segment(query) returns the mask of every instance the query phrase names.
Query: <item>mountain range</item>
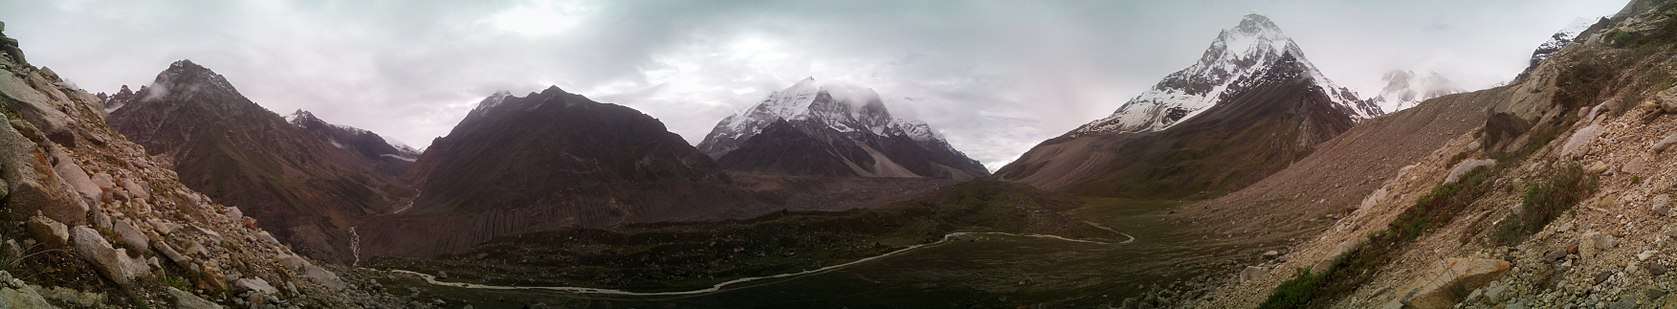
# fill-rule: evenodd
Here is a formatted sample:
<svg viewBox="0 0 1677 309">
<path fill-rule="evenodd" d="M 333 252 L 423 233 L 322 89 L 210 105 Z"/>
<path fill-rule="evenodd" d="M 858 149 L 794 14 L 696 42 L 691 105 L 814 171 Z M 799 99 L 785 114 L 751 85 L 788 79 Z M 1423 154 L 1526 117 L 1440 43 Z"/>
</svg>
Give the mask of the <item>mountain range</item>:
<svg viewBox="0 0 1677 309">
<path fill-rule="evenodd" d="M 1470 92 L 1431 70 L 1390 70 L 1378 95 L 1366 98 L 1330 80 L 1272 19 L 1252 13 L 1216 35 L 1197 59 L 1095 120 L 1042 142 L 992 174 L 928 124 L 890 111 L 907 104 L 862 85 L 805 78 L 722 120 L 695 146 L 650 114 L 552 86 L 520 95 L 507 90 L 487 94 L 446 134 L 419 150 L 300 109 L 282 117 L 243 95 L 229 78 L 189 60 L 175 61 L 141 88 L 89 95 L 48 69 L 31 65 L 0 28 L 0 147 L 0 290 L 0 307 L 352 307 L 395 308 L 474 307 L 1158 307 L 1243 308 L 1671 307 L 1674 259 L 1665 248 L 1677 225 L 1668 224 L 1675 178 L 1667 152 L 1677 137 L 1677 88 L 1673 83 L 1677 1 L 1633 0 L 1618 14 L 1568 27 L 1535 49 L 1527 68 L 1505 85 Z"/>
<path fill-rule="evenodd" d="M 878 93 L 871 89 L 842 82 L 818 82 L 812 76 L 770 95 L 755 106 L 721 120 L 697 147 L 729 169 L 779 174 L 804 175 L 887 177 L 925 177 L 969 179 L 988 175 L 988 171 L 979 163 L 957 150 L 932 128 L 923 122 L 893 116 Z"/>
<path fill-rule="evenodd" d="M 353 261 L 353 225 L 367 216 L 392 212 L 414 193 L 403 180 L 377 171 L 375 161 L 327 137 L 295 125 L 244 97 L 225 77 L 188 60 L 174 62 L 150 84 L 129 96 L 120 91 L 105 102 L 106 108 L 116 107 L 107 118 L 111 128 L 146 148 L 147 153 L 165 158 L 187 186 L 239 209 L 304 254 L 338 262 Z"/>
</svg>

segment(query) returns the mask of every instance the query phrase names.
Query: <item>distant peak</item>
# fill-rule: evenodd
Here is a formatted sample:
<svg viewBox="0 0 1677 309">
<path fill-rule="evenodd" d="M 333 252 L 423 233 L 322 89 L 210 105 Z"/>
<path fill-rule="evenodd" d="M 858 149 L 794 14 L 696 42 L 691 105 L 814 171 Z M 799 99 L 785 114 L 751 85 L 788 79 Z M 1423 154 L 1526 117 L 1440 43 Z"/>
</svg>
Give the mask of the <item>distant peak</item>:
<svg viewBox="0 0 1677 309">
<path fill-rule="evenodd" d="M 299 127 L 303 127 L 306 123 L 313 122 L 324 122 L 312 114 L 312 113 L 302 109 L 298 109 L 289 115 L 284 117 L 287 122 Z"/>
<path fill-rule="evenodd" d="M 171 63 L 170 67 L 158 74 L 150 86 L 153 91 L 146 99 L 147 100 L 178 91 L 221 91 L 242 96 L 225 77 L 205 67 L 186 59 L 182 59 Z M 211 87 L 194 87 L 176 88 L 184 85 L 206 85 Z M 143 86 L 142 91 L 146 90 Z"/>
<path fill-rule="evenodd" d="M 302 109 L 297 109 L 291 114 L 291 118 L 316 118 L 312 113 Z"/>
<path fill-rule="evenodd" d="M 540 92 L 543 95 L 547 95 L 565 93 L 565 91 L 559 87 L 555 85 L 551 85 Z"/>
<path fill-rule="evenodd" d="M 1271 19 L 1263 15 L 1254 13 L 1244 15 L 1241 24 L 1242 26 L 1265 27 L 1273 28 L 1275 26 Z"/>
<path fill-rule="evenodd" d="M 182 59 L 174 62 L 170 64 L 170 70 L 186 69 L 201 70 L 208 70 L 202 66 L 195 63 L 188 59 Z"/>
<path fill-rule="evenodd" d="M 1257 14 L 1246 14 L 1238 25 L 1228 30 L 1235 33 L 1252 36 L 1275 36 L 1279 37 L 1283 36 L 1280 27 L 1267 17 Z"/>
</svg>

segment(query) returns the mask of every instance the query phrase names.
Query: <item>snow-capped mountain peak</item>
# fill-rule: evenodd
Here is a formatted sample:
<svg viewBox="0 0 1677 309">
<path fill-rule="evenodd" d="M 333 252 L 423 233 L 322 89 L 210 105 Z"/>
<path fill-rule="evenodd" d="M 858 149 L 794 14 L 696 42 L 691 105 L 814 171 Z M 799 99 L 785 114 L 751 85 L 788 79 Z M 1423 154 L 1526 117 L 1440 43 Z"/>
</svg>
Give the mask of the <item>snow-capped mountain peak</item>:
<svg viewBox="0 0 1677 309">
<path fill-rule="evenodd" d="M 1248 77 L 1263 75 L 1275 63 L 1289 57 L 1303 65 L 1303 71 L 1312 81 L 1333 103 L 1356 119 L 1364 119 L 1383 114 L 1379 107 L 1357 98 L 1355 93 L 1332 82 L 1305 58 L 1301 48 L 1267 17 L 1256 14 L 1248 14 L 1236 26 L 1220 32 L 1196 63 L 1184 69 L 1168 75 L 1155 86 L 1130 100 L 1109 116 L 1084 125 L 1072 131 L 1072 135 L 1099 133 L 1126 133 L 1162 130 L 1195 116 L 1222 101 L 1227 97 L 1253 85 L 1238 84 L 1243 81 L 1250 83 L 1261 79 Z"/>
<path fill-rule="evenodd" d="M 755 105 L 737 114 L 729 116 L 720 122 L 698 147 L 715 158 L 738 147 L 742 143 L 778 120 L 818 122 L 840 133 L 863 133 L 878 136 L 901 135 L 919 141 L 943 140 L 928 124 L 916 120 L 892 115 L 888 110 L 881 96 L 871 88 L 850 83 L 834 81 L 821 81 L 809 76 L 782 90 L 774 92 Z"/>
<path fill-rule="evenodd" d="M 1381 75 L 1385 83 L 1379 95 L 1371 100 L 1378 105 L 1385 111 L 1393 112 L 1413 107 L 1422 101 L 1441 96 L 1457 93 L 1465 91 L 1453 82 L 1441 74 L 1436 72 L 1418 73 L 1411 70 L 1394 70 Z"/>
<path fill-rule="evenodd" d="M 1544 61 L 1562 49 L 1576 42 L 1581 41 L 1580 36 L 1590 27 L 1597 23 L 1603 22 L 1606 17 L 1599 17 L 1595 18 L 1577 18 L 1562 29 L 1551 35 L 1549 39 L 1537 47 L 1533 52 L 1526 70 L 1519 74 L 1515 79 L 1523 79 L 1531 70 L 1535 68 Z"/>
</svg>

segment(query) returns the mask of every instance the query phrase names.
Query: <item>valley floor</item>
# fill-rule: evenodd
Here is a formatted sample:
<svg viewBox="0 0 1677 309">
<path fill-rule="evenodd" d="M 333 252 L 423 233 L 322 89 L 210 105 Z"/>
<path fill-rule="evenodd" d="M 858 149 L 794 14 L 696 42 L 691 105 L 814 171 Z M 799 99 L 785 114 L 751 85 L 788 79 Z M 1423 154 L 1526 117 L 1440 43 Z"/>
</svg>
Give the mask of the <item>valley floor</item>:
<svg viewBox="0 0 1677 309">
<path fill-rule="evenodd" d="M 1195 286 L 1160 287 L 1171 282 L 1207 282 L 1211 273 L 1224 273 L 1236 265 L 1229 262 L 1250 254 L 1250 244 L 1214 240 L 1178 222 L 1176 211 L 1182 202 L 1109 199 L 1085 199 L 1079 207 L 1057 211 L 1082 228 L 1070 235 L 988 232 L 971 228 L 931 242 L 893 248 L 885 254 L 862 255 L 862 251 L 848 252 L 848 262 L 839 261 L 837 256 L 824 257 L 826 269 L 812 267 L 777 276 L 768 272 L 693 284 L 687 288 L 625 289 L 636 293 L 575 288 L 509 288 L 513 286 L 543 287 L 554 284 L 502 284 L 498 287 L 463 287 L 456 284 L 441 284 L 416 275 L 374 270 L 361 270 L 362 274 L 377 277 L 387 287 L 418 292 L 418 298 L 446 299 L 483 308 L 516 307 L 536 303 L 567 307 L 614 307 L 622 305 L 658 305 L 721 307 L 845 307 L 900 306 L 923 307 L 1010 307 L 1021 305 L 1079 306 L 1118 305 L 1172 296 L 1167 291 L 1196 290 Z M 455 279 L 439 279 L 435 281 L 468 281 L 473 275 L 449 272 Z M 617 288 L 612 286 L 576 284 L 593 288 Z"/>
</svg>

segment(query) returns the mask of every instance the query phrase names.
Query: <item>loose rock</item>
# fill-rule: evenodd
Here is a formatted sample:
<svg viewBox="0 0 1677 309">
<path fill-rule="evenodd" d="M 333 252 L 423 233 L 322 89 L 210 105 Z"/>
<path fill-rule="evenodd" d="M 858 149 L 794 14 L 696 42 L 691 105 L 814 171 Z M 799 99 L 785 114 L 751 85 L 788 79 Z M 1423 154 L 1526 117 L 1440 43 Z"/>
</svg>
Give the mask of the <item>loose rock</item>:
<svg viewBox="0 0 1677 309">
<path fill-rule="evenodd" d="M 269 284 L 268 282 L 260 278 L 243 278 L 235 281 L 234 286 L 241 291 L 249 291 L 271 295 L 278 293 L 278 289 Z"/>
<path fill-rule="evenodd" d="M 1671 134 L 1662 139 L 1658 141 L 1652 146 L 1651 150 L 1655 153 L 1661 153 L 1672 145 L 1677 143 L 1677 134 Z"/>
<path fill-rule="evenodd" d="M 148 265 L 142 260 L 129 257 L 124 249 L 115 249 L 96 231 L 85 226 L 76 226 L 71 232 L 76 251 L 83 259 L 95 265 L 98 270 L 109 279 L 124 287 L 132 287 L 136 279 L 148 274 L 150 270 Z"/>
<path fill-rule="evenodd" d="M 1446 184 L 1450 184 L 1460 180 L 1464 176 L 1474 170 L 1495 165 L 1497 161 L 1490 159 L 1469 159 L 1461 162 L 1452 167 L 1444 182 Z"/>
<path fill-rule="evenodd" d="M 171 287 L 165 290 L 175 300 L 174 304 L 176 308 L 187 309 L 220 309 L 222 306 L 199 297 L 189 292 L 184 291 Z"/>
<path fill-rule="evenodd" d="M 54 220 L 43 216 L 33 216 L 28 223 L 28 229 L 35 239 L 50 248 L 63 248 L 68 247 L 69 241 L 69 233 L 68 229 L 65 225 Z"/>
</svg>

